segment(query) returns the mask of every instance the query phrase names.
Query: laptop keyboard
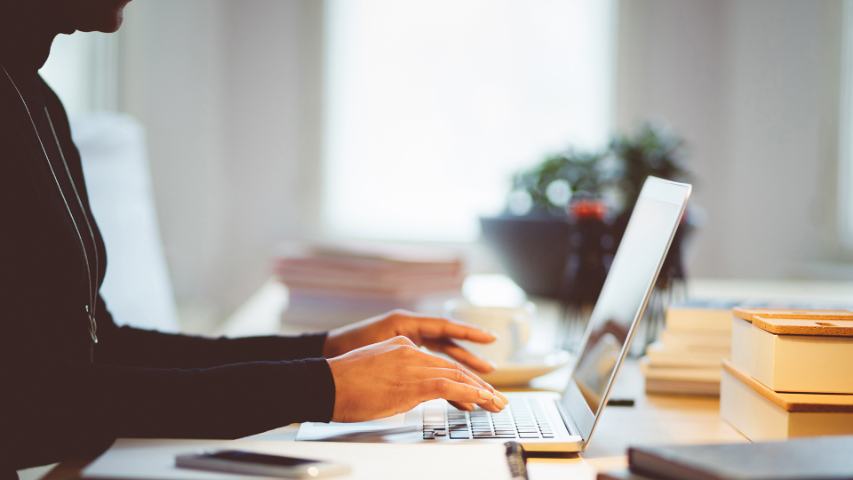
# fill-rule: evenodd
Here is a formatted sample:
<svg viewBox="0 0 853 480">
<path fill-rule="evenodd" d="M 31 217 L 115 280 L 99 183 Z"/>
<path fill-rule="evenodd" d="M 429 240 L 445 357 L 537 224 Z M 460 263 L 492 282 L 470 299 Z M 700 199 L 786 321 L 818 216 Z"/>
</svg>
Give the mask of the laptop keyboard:
<svg viewBox="0 0 853 480">
<path fill-rule="evenodd" d="M 509 405 L 501 412 L 494 414 L 478 407 L 472 413 L 460 410 L 448 404 L 442 405 L 427 405 L 423 410 L 423 439 L 430 440 L 445 438 L 454 439 L 489 439 L 493 438 L 504 439 L 545 439 L 554 438 L 554 431 L 538 404 L 526 399 L 511 399 Z"/>
</svg>

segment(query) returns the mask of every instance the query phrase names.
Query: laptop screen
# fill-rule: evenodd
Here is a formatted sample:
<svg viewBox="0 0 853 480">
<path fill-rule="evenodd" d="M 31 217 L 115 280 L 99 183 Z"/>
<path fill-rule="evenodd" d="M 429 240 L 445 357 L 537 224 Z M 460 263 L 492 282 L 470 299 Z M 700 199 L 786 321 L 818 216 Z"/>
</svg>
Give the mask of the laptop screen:
<svg viewBox="0 0 853 480">
<path fill-rule="evenodd" d="M 625 353 L 634 321 L 642 312 L 646 298 L 656 277 L 682 215 L 690 187 L 686 185 L 650 178 L 646 183 L 639 199 L 636 204 L 604 285 L 591 315 L 578 361 L 572 375 L 570 388 L 574 385 L 580 393 L 590 411 L 597 416 L 618 366 Z M 570 396 L 564 395 L 563 401 L 569 400 Z"/>
</svg>

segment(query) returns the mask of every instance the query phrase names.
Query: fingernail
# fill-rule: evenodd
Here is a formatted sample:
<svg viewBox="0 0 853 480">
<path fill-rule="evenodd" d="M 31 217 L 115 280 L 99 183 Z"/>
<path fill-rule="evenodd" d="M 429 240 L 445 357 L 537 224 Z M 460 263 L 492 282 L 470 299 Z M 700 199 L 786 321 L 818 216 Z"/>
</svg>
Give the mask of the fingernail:
<svg viewBox="0 0 853 480">
<path fill-rule="evenodd" d="M 483 389 L 479 389 L 479 395 L 482 400 L 487 400 L 494 401 L 495 397 L 492 393 L 487 390 Z"/>
<path fill-rule="evenodd" d="M 507 405 L 507 401 L 503 398 L 497 395 L 495 395 L 493 401 L 498 408 L 502 409 Z"/>
</svg>

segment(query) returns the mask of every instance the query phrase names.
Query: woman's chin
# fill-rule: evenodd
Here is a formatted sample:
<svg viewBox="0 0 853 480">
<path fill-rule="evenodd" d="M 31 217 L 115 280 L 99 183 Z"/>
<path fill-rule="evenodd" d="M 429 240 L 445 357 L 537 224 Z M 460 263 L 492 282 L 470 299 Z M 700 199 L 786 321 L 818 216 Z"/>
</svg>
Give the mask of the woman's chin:
<svg viewBox="0 0 853 480">
<path fill-rule="evenodd" d="M 97 0 L 91 4 L 89 9 L 77 16 L 78 20 L 76 30 L 87 32 L 96 31 L 107 33 L 112 33 L 117 31 L 123 23 L 124 9 L 130 0 Z"/>
<path fill-rule="evenodd" d="M 120 13 L 114 17 L 107 18 L 82 24 L 77 26 L 76 30 L 83 32 L 94 32 L 92 31 L 107 33 L 113 33 L 120 29 L 123 22 L 123 15 Z"/>
</svg>

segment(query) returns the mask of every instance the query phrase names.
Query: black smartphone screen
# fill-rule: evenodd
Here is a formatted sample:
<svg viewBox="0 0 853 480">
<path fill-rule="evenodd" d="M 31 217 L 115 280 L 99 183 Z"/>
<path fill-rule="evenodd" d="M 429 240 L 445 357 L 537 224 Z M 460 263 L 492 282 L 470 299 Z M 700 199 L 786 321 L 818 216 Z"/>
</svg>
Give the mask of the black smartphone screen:
<svg viewBox="0 0 853 480">
<path fill-rule="evenodd" d="M 257 453 L 235 450 L 224 450 L 204 454 L 203 456 L 209 458 L 243 463 L 269 465 L 274 466 L 295 466 L 315 463 L 319 463 L 317 460 Z"/>
</svg>

